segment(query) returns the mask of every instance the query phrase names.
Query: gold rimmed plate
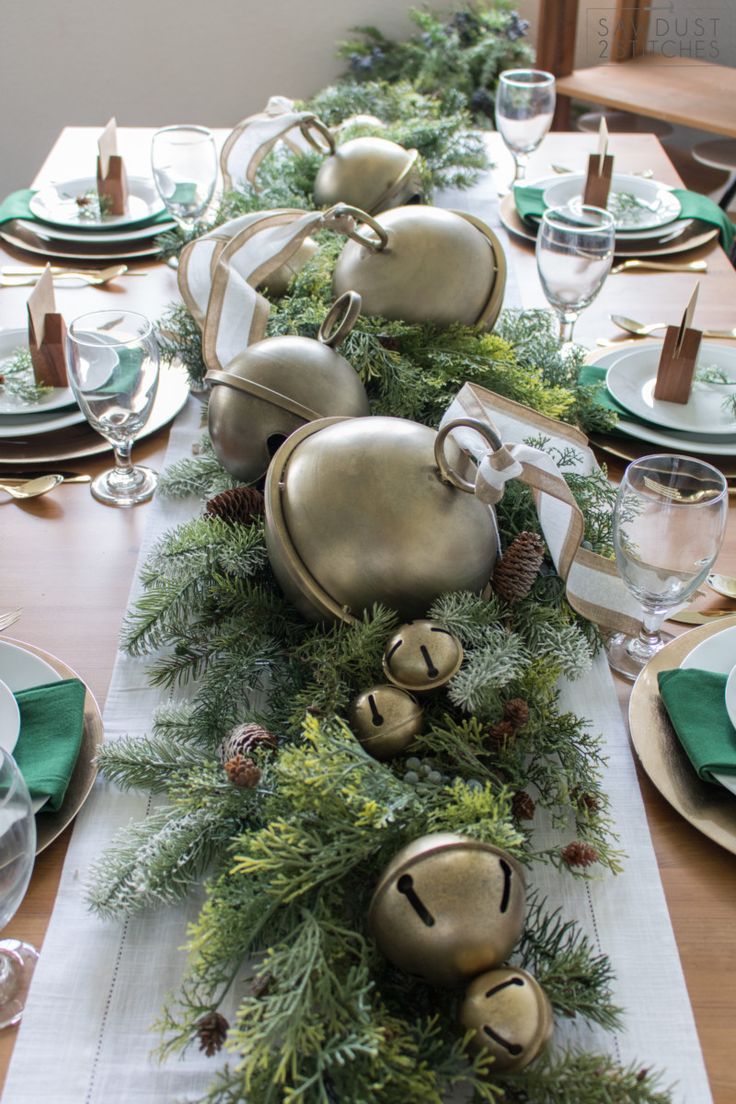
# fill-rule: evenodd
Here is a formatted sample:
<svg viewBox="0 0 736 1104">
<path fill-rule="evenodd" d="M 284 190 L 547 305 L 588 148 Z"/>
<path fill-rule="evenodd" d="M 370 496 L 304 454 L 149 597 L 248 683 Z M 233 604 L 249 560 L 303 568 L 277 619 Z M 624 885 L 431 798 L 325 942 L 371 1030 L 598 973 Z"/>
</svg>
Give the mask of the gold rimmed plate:
<svg viewBox="0 0 736 1104">
<path fill-rule="evenodd" d="M 659 694 L 657 676 L 660 671 L 678 668 L 693 649 L 708 638 L 736 625 L 736 615 L 687 632 L 670 643 L 649 662 L 635 683 L 629 703 L 629 723 L 632 742 L 644 770 L 658 791 L 680 815 L 707 837 L 736 855 L 736 797 L 723 787 L 704 782 L 697 775 L 676 736 Z"/>
<path fill-rule="evenodd" d="M 0 441 L 0 472 L 4 464 L 17 467 L 60 462 L 102 454 L 112 450 L 112 445 L 85 423 L 36 437 L 24 438 L 20 429 L 17 438 Z M 135 439 L 139 441 L 151 435 L 173 420 L 185 404 L 189 394 L 189 388 L 185 372 L 180 366 L 163 366 L 153 407 L 147 423 Z"/>
<path fill-rule="evenodd" d="M 36 854 L 42 852 L 60 835 L 76 816 L 89 795 L 97 773 L 96 755 L 104 734 L 102 718 L 97 702 L 85 683 L 85 691 L 83 733 L 79 754 L 61 808 L 55 813 L 39 811 L 36 821 L 37 839 Z M 85 682 L 74 670 L 55 656 L 37 647 L 16 639 L 4 638 L 4 642 L 32 655 L 45 662 L 63 679 L 75 678 Z"/>
<path fill-rule="evenodd" d="M 698 248 L 717 238 L 718 230 L 698 220 L 694 220 L 690 226 L 670 242 L 662 242 L 657 238 L 650 239 L 617 241 L 615 247 L 615 255 L 621 257 L 665 256 Z M 536 232 L 527 226 L 517 212 L 512 195 L 508 194 L 500 200 L 499 215 L 501 222 L 507 231 L 516 237 L 522 238 L 532 243 L 536 243 Z"/>
</svg>

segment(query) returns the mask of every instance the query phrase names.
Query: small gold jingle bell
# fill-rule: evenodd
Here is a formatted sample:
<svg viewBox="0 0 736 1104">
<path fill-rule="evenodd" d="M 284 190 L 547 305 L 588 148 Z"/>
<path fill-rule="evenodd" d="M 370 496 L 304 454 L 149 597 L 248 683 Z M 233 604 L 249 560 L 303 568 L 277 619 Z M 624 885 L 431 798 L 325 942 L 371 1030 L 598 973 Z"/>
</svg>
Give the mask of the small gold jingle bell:
<svg viewBox="0 0 736 1104">
<path fill-rule="evenodd" d="M 360 296 L 350 291 L 335 302 L 322 323 L 317 340 L 296 336 L 279 336 L 256 342 L 234 358 L 224 370 L 210 369 L 206 377 L 213 384 L 208 409 L 208 429 L 217 458 L 228 472 L 243 482 L 254 483 L 264 476 L 272 456 L 286 439 L 301 426 L 328 415 L 367 416 L 370 411 L 365 389 L 357 373 L 335 348 L 349 333 L 360 313 Z"/>
<path fill-rule="evenodd" d="M 382 761 L 390 759 L 401 753 L 423 729 L 422 709 L 411 695 L 393 686 L 379 684 L 358 695 L 350 705 L 349 720 L 352 730 L 366 751 L 375 758 Z"/>
<path fill-rule="evenodd" d="M 396 686 L 415 692 L 425 692 L 444 686 L 459 671 L 464 655 L 460 641 L 450 632 L 437 622 L 429 620 L 415 620 L 402 625 L 390 640 L 385 651 L 382 664 L 385 676 Z"/>
<path fill-rule="evenodd" d="M 474 979 L 468 987 L 459 1011 L 459 1018 L 464 1029 L 476 1031 L 471 1043 L 474 1049 L 490 1052 L 494 1057 L 493 1070 L 512 1072 L 522 1069 L 535 1060 L 550 1041 L 553 1031 L 553 1012 L 548 998 L 535 978 L 520 968 L 508 967 L 489 971 Z"/>
<path fill-rule="evenodd" d="M 371 901 L 368 925 L 381 950 L 398 968 L 437 986 L 454 987 L 502 963 L 510 954 L 522 930 L 524 919 L 525 885 L 522 869 L 513 857 L 497 847 L 454 833 L 433 833 L 414 841 L 396 855 L 382 874 Z"/>
</svg>

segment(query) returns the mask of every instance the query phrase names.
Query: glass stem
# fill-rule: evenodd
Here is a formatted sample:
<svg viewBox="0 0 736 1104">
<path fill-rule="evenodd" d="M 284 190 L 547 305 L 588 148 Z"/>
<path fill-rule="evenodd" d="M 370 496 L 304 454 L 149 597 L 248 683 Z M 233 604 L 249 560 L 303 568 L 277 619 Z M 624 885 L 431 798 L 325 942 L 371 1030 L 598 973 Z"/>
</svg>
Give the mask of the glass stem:
<svg viewBox="0 0 736 1104">
<path fill-rule="evenodd" d="M 526 172 L 528 161 L 528 155 L 525 153 L 514 153 L 514 160 L 515 167 L 514 178 L 514 183 L 523 181 L 526 177 Z"/>
<path fill-rule="evenodd" d="M 644 647 L 650 651 L 657 650 L 661 643 L 660 631 L 664 618 L 665 614 L 661 612 L 656 612 L 643 606 L 643 613 L 642 622 L 639 633 L 639 640 Z"/>
<path fill-rule="evenodd" d="M 575 312 L 568 311 L 559 313 L 559 342 L 560 346 L 571 343 L 573 338 L 573 332 L 577 316 Z"/>
<path fill-rule="evenodd" d="M 128 441 L 123 443 L 115 444 L 114 449 L 116 465 L 119 470 L 120 475 L 130 477 L 133 468 L 131 456 L 132 452 L 132 441 Z"/>
</svg>

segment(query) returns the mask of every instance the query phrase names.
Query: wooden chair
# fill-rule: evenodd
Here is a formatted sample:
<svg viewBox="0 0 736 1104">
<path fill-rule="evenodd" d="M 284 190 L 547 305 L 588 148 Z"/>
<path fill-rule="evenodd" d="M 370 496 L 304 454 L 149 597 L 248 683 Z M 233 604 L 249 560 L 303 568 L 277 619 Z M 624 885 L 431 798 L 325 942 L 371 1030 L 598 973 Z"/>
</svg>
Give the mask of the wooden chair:
<svg viewBox="0 0 736 1104">
<path fill-rule="evenodd" d="M 604 64 L 577 70 L 573 68 L 579 0 L 542 0 L 538 30 L 537 65 L 557 76 L 558 106 L 554 124 L 556 129 L 570 129 L 570 98 L 576 99 L 736 138 L 736 113 L 732 110 L 736 97 L 736 69 L 692 58 L 671 57 L 646 52 L 650 16 L 648 0 L 617 0 L 613 9 L 611 35 L 601 37 Z"/>
</svg>

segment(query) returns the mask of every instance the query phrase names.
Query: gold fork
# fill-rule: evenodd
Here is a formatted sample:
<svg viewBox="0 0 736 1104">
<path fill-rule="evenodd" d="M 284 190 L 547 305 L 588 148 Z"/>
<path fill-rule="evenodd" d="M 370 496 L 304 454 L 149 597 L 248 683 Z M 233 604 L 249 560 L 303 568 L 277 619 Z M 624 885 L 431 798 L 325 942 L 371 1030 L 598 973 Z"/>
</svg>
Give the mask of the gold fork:
<svg viewBox="0 0 736 1104">
<path fill-rule="evenodd" d="M 21 608 L 17 608 L 4 615 L 0 615 L 0 632 L 11 626 L 18 621 L 21 615 Z"/>
<path fill-rule="evenodd" d="M 644 475 L 643 483 L 647 488 L 660 494 L 669 500 L 684 504 L 696 503 L 710 498 L 717 497 L 720 493 L 717 489 L 711 488 L 698 490 L 689 494 L 684 494 L 678 489 L 660 483 Z"/>
</svg>

